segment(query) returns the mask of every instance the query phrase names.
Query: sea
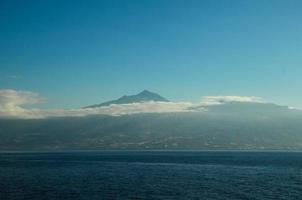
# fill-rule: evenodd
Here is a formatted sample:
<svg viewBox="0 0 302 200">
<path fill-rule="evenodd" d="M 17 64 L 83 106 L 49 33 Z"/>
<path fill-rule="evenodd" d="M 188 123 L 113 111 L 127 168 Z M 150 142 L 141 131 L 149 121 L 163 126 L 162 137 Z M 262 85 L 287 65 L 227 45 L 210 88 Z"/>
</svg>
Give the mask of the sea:
<svg viewBox="0 0 302 200">
<path fill-rule="evenodd" d="M 158 199 L 177 200 L 195 199 L 226 200 L 246 199 L 257 200 L 274 200 L 278 199 L 287 200 L 297 200 L 302 199 L 302 152 L 266 151 L 162 151 L 117 151 L 74 151 L 52 152 L 0 152 L 0 200 L 99 200 L 106 199 L 133 200 L 137 199 L 148 200 Z"/>
</svg>

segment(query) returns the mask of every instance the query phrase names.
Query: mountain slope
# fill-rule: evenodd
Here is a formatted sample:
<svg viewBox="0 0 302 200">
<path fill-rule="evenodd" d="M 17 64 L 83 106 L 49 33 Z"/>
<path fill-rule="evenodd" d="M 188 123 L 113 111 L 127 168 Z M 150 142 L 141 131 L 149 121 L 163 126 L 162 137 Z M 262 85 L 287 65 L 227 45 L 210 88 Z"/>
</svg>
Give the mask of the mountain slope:
<svg viewBox="0 0 302 200">
<path fill-rule="evenodd" d="M 106 102 L 99 104 L 88 106 L 84 108 L 92 108 L 104 106 L 108 106 L 112 104 L 124 104 L 141 102 L 148 101 L 157 101 L 168 102 L 168 100 L 156 93 L 151 92 L 147 90 L 145 90 L 135 95 L 127 95 L 123 96 L 120 98 L 119 99 Z"/>
</svg>

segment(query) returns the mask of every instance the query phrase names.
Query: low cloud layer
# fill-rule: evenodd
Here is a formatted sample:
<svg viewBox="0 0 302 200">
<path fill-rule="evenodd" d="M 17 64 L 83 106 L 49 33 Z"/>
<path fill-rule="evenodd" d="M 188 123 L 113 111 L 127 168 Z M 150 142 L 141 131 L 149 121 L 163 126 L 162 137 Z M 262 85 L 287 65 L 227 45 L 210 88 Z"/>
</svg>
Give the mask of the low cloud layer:
<svg viewBox="0 0 302 200">
<path fill-rule="evenodd" d="M 230 102 L 241 102 L 258 103 L 264 103 L 264 101 L 263 99 L 259 97 L 249 96 L 206 96 L 202 98 L 202 100 L 201 104 L 204 105 L 215 105 L 222 104 Z"/>
<path fill-rule="evenodd" d="M 106 115 L 117 116 L 130 114 L 145 113 L 157 113 L 180 112 L 189 112 L 189 108 L 193 105 L 191 103 L 181 102 L 176 103 L 172 102 L 160 102 L 151 101 L 147 102 L 136 103 L 126 104 L 112 104 L 108 106 L 97 107 L 93 108 L 71 109 L 44 110 L 36 110 L 34 118 L 57 117 L 76 116 L 99 115 Z"/>
<path fill-rule="evenodd" d="M 255 102 L 260 103 L 264 102 L 261 98 L 257 97 L 228 96 L 207 96 L 202 99 L 201 103 L 195 104 L 188 102 L 157 102 L 153 101 L 127 104 L 112 104 L 107 106 L 92 108 L 70 109 L 34 109 L 24 108 L 25 105 L 40 103 L 43 99 L 37 93 L 26 91 L 19 91 L 7 89 L 5 90 L 0 90 L 0 118 L 36 118 L 59 117 L 76 116 L 99 115 L 101 114 L 106 115 L 117 116 L 129 114 L 146 113 L 158 113 L 181 112 L 200 112 L 205 111 L 207 106 L 222 104 L 229 102 Z"/>
</svg>

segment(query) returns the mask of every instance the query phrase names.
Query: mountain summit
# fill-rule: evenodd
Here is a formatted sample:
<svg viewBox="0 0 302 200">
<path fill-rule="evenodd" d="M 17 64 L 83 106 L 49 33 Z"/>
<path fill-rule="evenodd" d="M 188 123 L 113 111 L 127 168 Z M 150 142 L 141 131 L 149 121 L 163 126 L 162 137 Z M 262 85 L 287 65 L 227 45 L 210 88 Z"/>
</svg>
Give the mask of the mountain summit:
<svg viewBox="0 0 302 200">
<path fill-rule="evenodd" d="M 151 101 L 155 101 L 168 102 L 168 100 L 156 93 L 148 91 L 149 90 L 143 90 L 143 91 L 135 95 L 125 95 L 121 97 L 118 99 L 106 102 L 99 104 L 88 106 L 84 108 L 91 108 L 104 106 L 108 106 L 112 104 L 122 104 L 133 103 Z"/>
</svg>

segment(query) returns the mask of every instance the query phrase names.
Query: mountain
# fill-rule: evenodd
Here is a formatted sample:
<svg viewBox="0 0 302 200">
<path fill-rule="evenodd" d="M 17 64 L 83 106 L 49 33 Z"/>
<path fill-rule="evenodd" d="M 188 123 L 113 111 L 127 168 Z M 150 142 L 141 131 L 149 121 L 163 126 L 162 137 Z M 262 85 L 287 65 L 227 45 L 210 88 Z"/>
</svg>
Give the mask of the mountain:
<svg viewBox="0 0 302 200">
<path fill-rule="evenodd" d="M 101 115 L 97 115 L 82 117 L 73 117 L 38 119 L 0 119 L 0 150 L 63 150 L 78 149 L 82 150 L 89 149 L 195 149 L 234 150 L 302 150 L 302 111 L 290 109 L 288 107 L 265 103 L 230 102 L 225 104 L 208 106 L 205 111 L 199 112 L 155 113 L 145 113 L 117 116 Z"/>
<path fill-rule="evenodd" d="M 92 108 L 104 106 L 108 106 L 112 104 L 125 104 L 141 102 L 150 101 L 157 101 L 168 102 L 168 100 L 156 93 L 151 92 L 147 90 L 145 90 L 135 95 L 126 95 L 119 98 L 119 99 L 106 102 L 99 104 L 88 106 L 84 108 Z"/>
</svg>

